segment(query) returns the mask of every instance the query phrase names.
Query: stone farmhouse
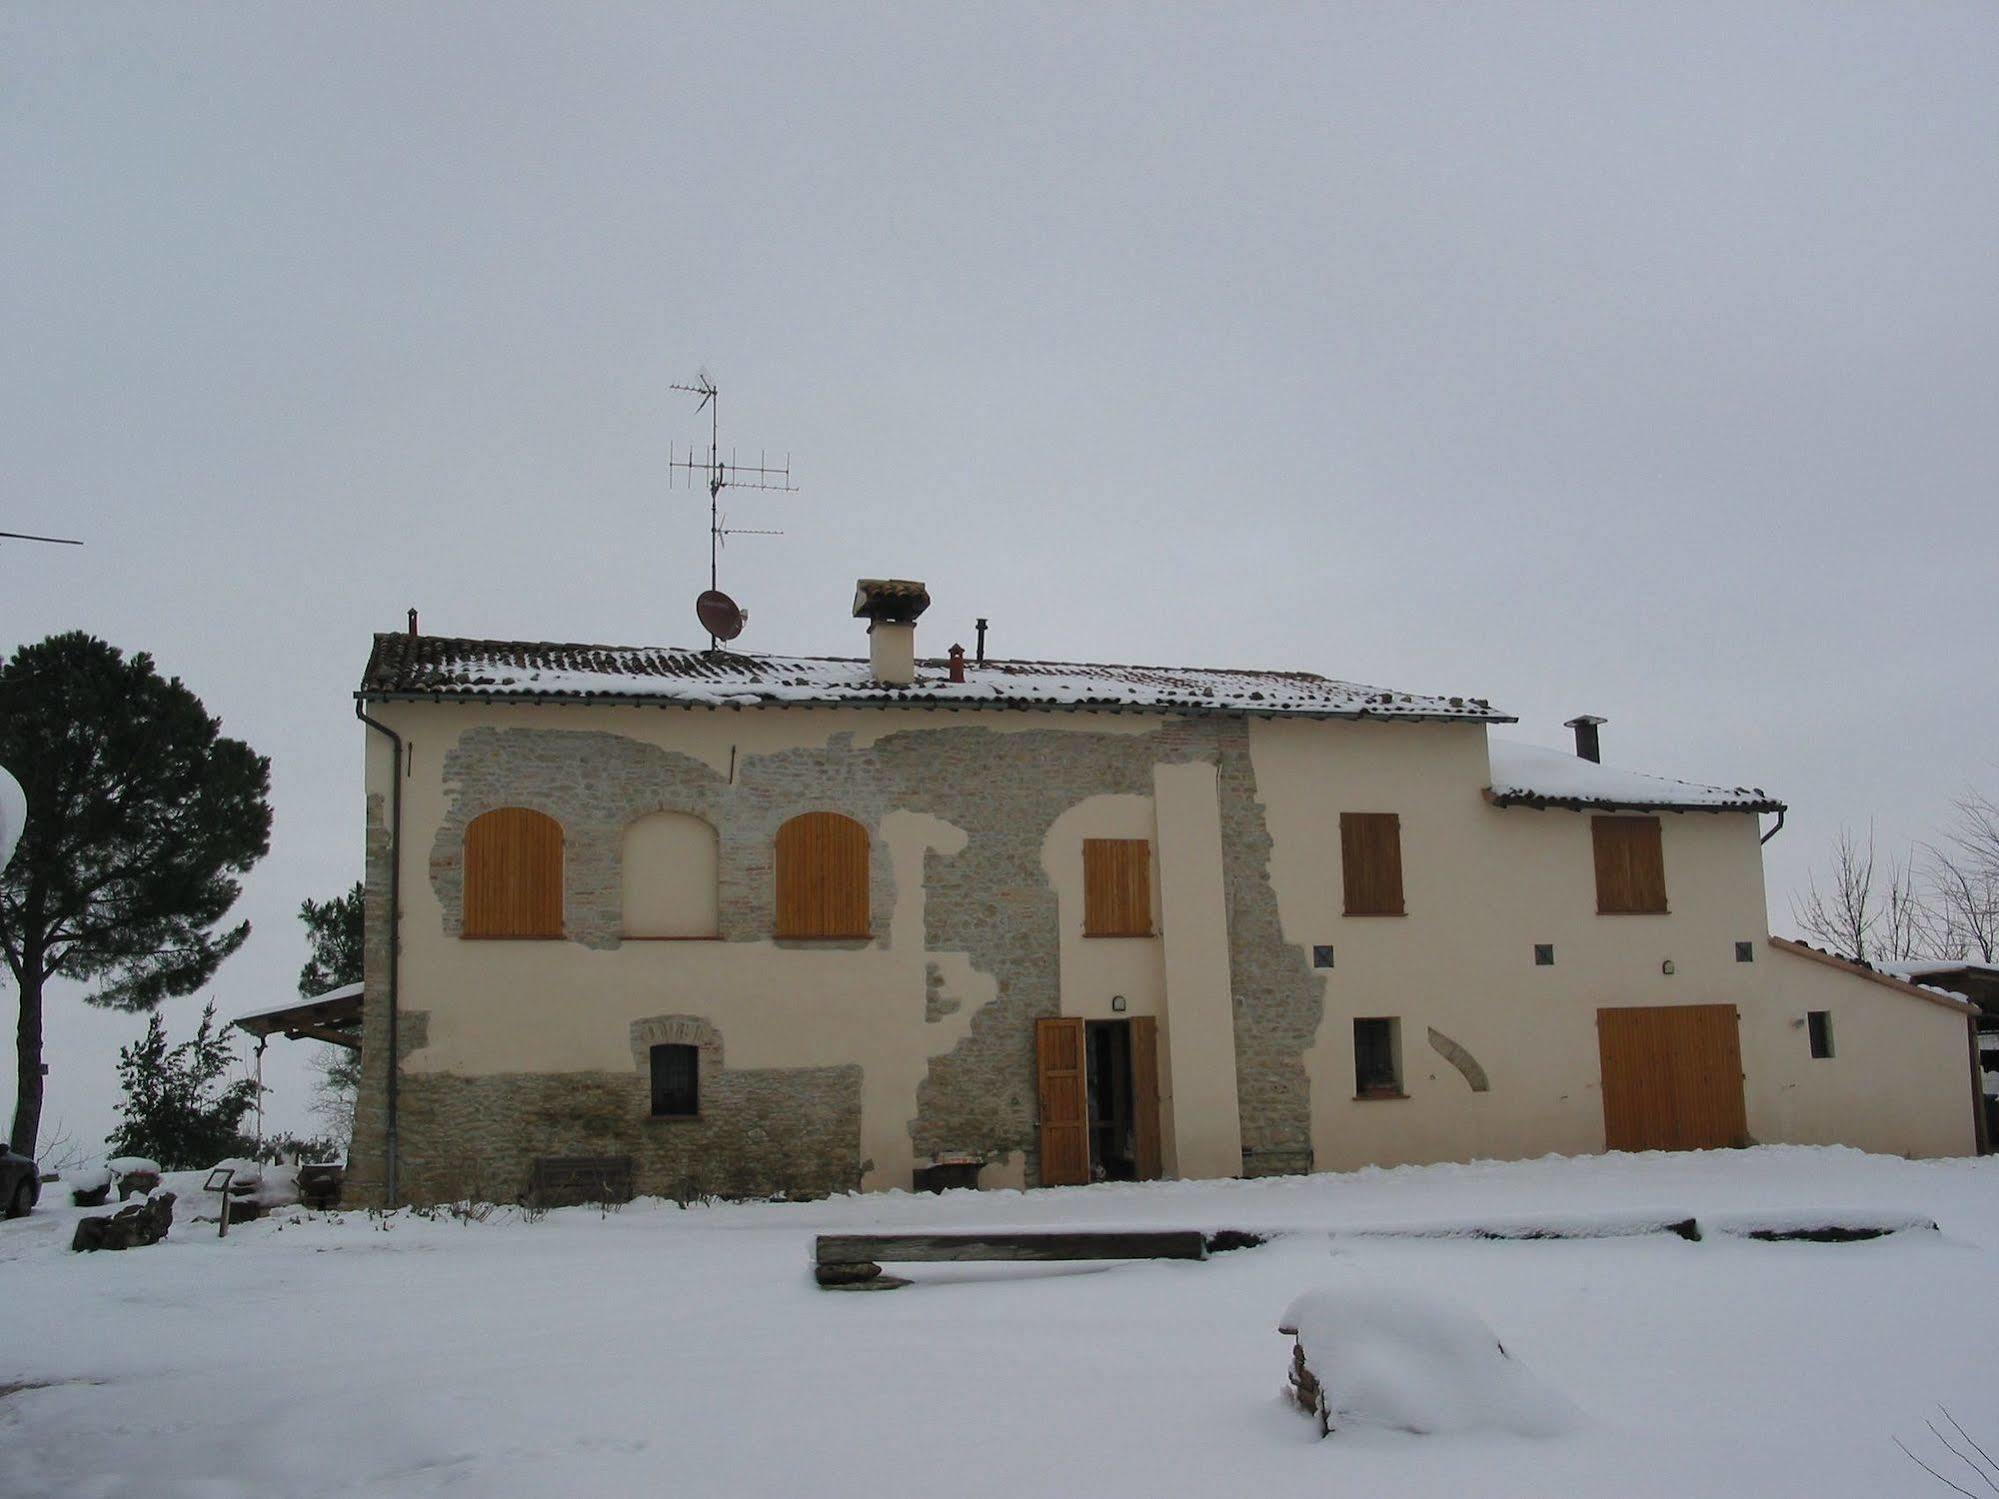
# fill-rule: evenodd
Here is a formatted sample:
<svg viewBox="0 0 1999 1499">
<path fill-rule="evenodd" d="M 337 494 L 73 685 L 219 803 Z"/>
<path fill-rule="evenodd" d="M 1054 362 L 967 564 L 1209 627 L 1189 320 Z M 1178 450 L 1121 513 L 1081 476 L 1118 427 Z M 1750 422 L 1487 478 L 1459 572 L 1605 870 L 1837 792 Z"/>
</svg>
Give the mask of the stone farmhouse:
<svg viewBox="0 0 1999 1499">
<path fill-rule="evenodd" d="M 589 1178 L 613 1192 L 811 1195 L 850 1189 L 1248 1176 L 1454 1159 L 1798 1141 L 1934 1156 L 1979 1148 L 1968 1002 L 1769 937 L 1759 839 L 1784 806 L 1760 790 L 1688 784 L 1599 764 L 1596 719 L 1577 719 L 1575 755 L 1498 738 L 1512 719 L 1480 698 L 1420 696 L 1302 674 L 1005 660 L 916 654 L 922 584 L 864 579 L 853 602 L 869 651 L 854 659 L 456 639 L 403 632 L 377 635 L 355 705 L 366 726 L 366 978 L 360 1003 L 364 1076 L 348 1177 L 349 1201 L 508 1198 Z"/>
</svg>

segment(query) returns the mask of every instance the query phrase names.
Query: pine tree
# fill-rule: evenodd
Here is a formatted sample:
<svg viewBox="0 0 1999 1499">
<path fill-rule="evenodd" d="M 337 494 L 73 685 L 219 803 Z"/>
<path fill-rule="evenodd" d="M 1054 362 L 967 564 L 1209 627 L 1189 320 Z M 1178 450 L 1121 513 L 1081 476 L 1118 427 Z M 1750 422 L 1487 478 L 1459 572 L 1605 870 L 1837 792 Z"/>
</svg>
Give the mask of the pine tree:
<svg viewBox="0 0 1999 1499">
<path fill-rule="evenodd" d="M 256 1104 L 256 1083 L 246 1078 L 223 1082 L 236 1061 L 232 1039 L 214 1029 L 215 1006 L 207 1004 L 194 1037 L 170 1047 L 159 1014 L 150 1015 L 146 1033 L 139 1041 L 120 1050 L 117 1067 L 123 1092 L 120 1124 L 106 1142 L 111 1155 L 148 1157 L 169 1171 L 206 1168 L 225 1158 L 254 1155 L 257 1143 L 240 1132 L 241 1121 Z"/>
<path fill-rule="evenodd" d="M 307 930 L 309 956 L 298 977 L 299 996 L 309 999 L 333 989 L 363 981 L 364 887 L 358 880 L 347 893 L 323 902 L 304 900 L 298 913 Z"/>
<path fill-rule="evenodd" d="M 364 886 L 357 880 L 347 893 L 324 902 L 302 901 L 299 916 L 307 931 L 309 955 L 299 974 L 298 987 L 301 997 L 308 999 L 363 979 L 364 924 Z M 321 1076 L 313 1111 L 331 1131 L 342 1138 L 351 1133 L 354 1104 L 361 1073 L 360 1052 L 341 1047 L 323 1046 L 318 1060 Z"/>
<path fill-rule="evenodd" d="M 237 877 L 269 849 L 269 762 L 240 741 L 220 736 L 220 724 L 178 679 L 162 679 L 147 653 L 130 656 L 82 632 L 71 632 L 22 647 L 0 667 L 0 758 L 27 792 L 28 812 L 22 840 L 0 879 L 0 949 L 18 992 L 17 1103 L 10 1137 L 16 1150 L 33 1154 L 43 1104 L 42 1039 L 44 988 L 51 977 L 97 983 L 87 1003 L 142 1012 L 201 987 L 248 936 L 248 923 L 219 927 L 241 892 Z"/>
</svg>

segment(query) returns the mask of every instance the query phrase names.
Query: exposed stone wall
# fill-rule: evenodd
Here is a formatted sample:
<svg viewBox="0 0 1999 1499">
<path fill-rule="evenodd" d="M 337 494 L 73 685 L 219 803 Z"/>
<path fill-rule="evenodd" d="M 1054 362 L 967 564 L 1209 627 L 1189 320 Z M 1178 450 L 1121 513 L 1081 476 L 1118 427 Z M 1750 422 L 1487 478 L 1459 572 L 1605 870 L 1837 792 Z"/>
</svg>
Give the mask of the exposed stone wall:
<svg viewBox="0 0 1999 1499">
<path fill-rule="evenodd" d="M 885 945 L 894 898 L 892 862 L 878 832 L 890 811 L 930 813 L 967 833 L 959 853 L 927 852 L 924 870 L 924 948 L 964 954 L 994 985 L 955 1047 L 932 1060 L 908 1127 L 917 1153 L 1024 1154 L 1030 1182 L 1037 1174 L 1033 1021 L 1061 1013 L 1057 898 L 1041 860 L 1049 827 L 1078 801 L 1105 794 L 1152 795 L 1154 765 L 1199 760 L 1218 765 L 1245 1163 L 1251 1173 L 1310 1169 L 1310 1103 L 1303 1058 L 1320 1022 L 1321 1000 L 1302 949 L 1284 943 L 1268 874 L 1271 840 L 1255 790 L 1245 722 L 1225 718 L 1175 719 L 1146 734 L 1043 729 L 1004 733 L 926 718 L 861 749 L 843 732 L 822 746 L 743 756 L 731 777 L 694 758 L 601 731 L 473 727 L 444 755 L 445 819 L 428 837 L 428 873 L 452 936 L 460 919 L 463 829 L 473 817 L 500 806 L 524 806 L 555 816 L 565 831 L 565 932 L 585 947 L 616 947 L 622 921 L 621 858 L 624 829 L 636 818 L 663 809 L 700 816 L 718 830 L 720 936 L 726 941 L 768 941 L 773 923 L 773 841 L 783 821 L 809 809 L 845 812 L 875 833 L 869 873 L 873 942 Z M 650 1121 L 647 1078 L 605 1074 L 405 1075 L 402 1131 L 406 1193 L 451 1194 L 485 1161 L 524 1174 L 532 1154 L 632 1154 L 643 1191 L 669 1190 L 697 1175 L 711 1191 L 819 1191 L 852 1185 L 860 1169 L 858 1065 L 730 1073 L 715 1057 L 716 1087 L 703 1049 L 704 1119 L 695 1124 Z M 376 945 L 386 913 L 386 828 L 376 849 L 379 808 L 371 805 L 369 891 L 370 1007 L 379 1007 Z M 926 964 L 922 1014 L 935 1023 L 961 1006 L 936 964 Z M 378 1078 L 370 1065 L 355 1139 L 379 1147 Z"/>
<path fill-rule="evenodd" d="M 1002 733 L 975 727 L 899 733 L 880 740 L 874 753 L 900 790 L 899 805 L 945 819 L 969 834 L 960 853 L 926 855 L 924 882 L 925 946 L 932 951 L 966 951 L 974 967 L 994 977 L 994 997 L 974 1012 L 968 1031 L 950 1052 L 932 1059 L 910 1128 L 917 1156 L 964 1151 L 996 1158 L 1014 1150 L 1026 1156 L 1029 1180 L 1038 1176 L 1038 1135 L 1035 1118 L 1034 1021 L 1061 1014 L 1058 903 L 1042 861 L 1046 835 L 1059 815 L 1087 797 L 1108 794 L 1151 795 L 1154 763 L 1213 756 L 1213 725 L 1205 720 L 1180 720 L 1147 735 L 1093 734 L 1083 729 Z"/>
<path fill-rule="evenodd" d="M 650 1079 L 647 1071 L 507 1074 L 472 1077 L 431 1073 L 407 1073 L 402 1085 L 403 1193 L 409 1200 L 515 1200 L 527 1189 L 535 1157 L 624 1154 L 633 1158 L 636 1192 L 685 1199 L 707 1195 L 815 1197 L 858 1188 L 864 1164 L 859 1158 L 862 1070 L 858 1065 L 731 1071 L 703 1059 L 699 1119 L 650 1118 Z"/>
<path fill-rule="evenodd" d="M 1285 941 L 1276 894 L 1268 873 L 1274 842 L 1256 789 L 1246 720 L 1212 720 L 1218 743 L 1218 790 L 1229 917 L 1230 960 L 1235 1004 L 1235 1039 L 1245 1175 L 1256 1176 L 1304 1172 L 1312 1170 L 1310 1082 L 1303 1062 L 1323 1017 L 1323 997 L 1312 975 L 1304 947 Z"/>
<path fill-rule="evenodd" d="M 380 794 L 370 794 L 366 804 L 363 889 L 364 935 L 363 1050 L 343 1199 L 348 1205 L 375 1206 L 385 1202 L 387 1091 L 388 964 L 390 947 L 389 892 L 391 838 L 385 800 Z"/>
<path fill-rule="evenodd" d="M 950 993 L 947 981 L 940 965 L 933 961 L 926 963 L 925 982 L 925 1022 L 935 1024 L 961 1009 L 963 1000 Z"/>
<path fill-rule="evenodd" d="M 622 939 L 621 860 L 625 830 L 639 818 L 659 810 L 692 814 L 717 829 L 719 933 L 725 941 L 769 939 L 774 925 L 773 847 L 779 826 L 802 811 L 840 811 L 874 831 L 894 804 L 866 754 L 853 751 L 851 734 L 836 735 L 826 747 L 745 758 L 733 782 L 701 760 L 614 734 L 557 730 L 473 728 L 461 736 L 445 754 L 443 776 L 449 811 L 433 836 L 428 872 L 442 908 L 445 934 L 456 938 L 461 924 L 464 829 L 475 817 L 500 807 L 521 806 L 555 817 L 564 833 L 564 927 L 567 938 L 593 948 L 614 948 Z M 877 940 L 883 942 L 894 897 L 892 864 L 876 839 L 870 849 L 870 921 Z"/>
</svg>

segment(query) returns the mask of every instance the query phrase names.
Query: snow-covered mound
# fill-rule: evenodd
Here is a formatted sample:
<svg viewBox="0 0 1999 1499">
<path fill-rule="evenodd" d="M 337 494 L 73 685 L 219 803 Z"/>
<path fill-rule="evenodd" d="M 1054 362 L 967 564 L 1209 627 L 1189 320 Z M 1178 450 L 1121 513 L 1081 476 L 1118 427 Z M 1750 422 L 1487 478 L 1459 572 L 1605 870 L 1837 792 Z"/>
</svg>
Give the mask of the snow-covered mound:
<svg viewBox="0 0 1999 1499">
<path fill-rule="evenodd" d="M 1349 1287 L 1310 1291 L 1291 1303 L 1281 1325 L 1296 1332 L 1308 1368 L 1318 1382 L 1324 1415 L 1333 1430 L 1349 1425 L 1377 1426 L 1423 1434 L 1502 1430 L 1525 1436 L 1551 1436 L 1575 1429 L 1583 1422 L 1578 1407 L 1507 1354 L 1491 1328 L 1465 1306 L 1441 1297 L 1390 1287 Z"/>
<path fill-rule="evenodd" d="M 70 1168 L 62 1173 L 62 1181 L 71 1191 L 90 1192 L 109 1188 L 112 1182 L 112 1173 L 107 1166 Z"/>
</svg>

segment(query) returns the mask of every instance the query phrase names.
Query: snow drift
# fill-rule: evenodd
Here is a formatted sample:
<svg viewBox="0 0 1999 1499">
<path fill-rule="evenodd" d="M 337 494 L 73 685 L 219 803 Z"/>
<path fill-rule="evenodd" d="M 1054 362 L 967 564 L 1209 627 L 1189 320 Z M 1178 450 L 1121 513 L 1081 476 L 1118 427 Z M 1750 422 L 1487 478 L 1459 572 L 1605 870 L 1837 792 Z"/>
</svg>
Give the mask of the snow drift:
<svg viewBox="0 0 1999 1499">
<path fill-rule="evenodd" d="M 1280 1326 L 1296 1333 L 1305 1366 L 1317 1381 L 1321 1416 L 1329 1430 L 1351 1425 L 1382 1427 L 1423 1434 L 1497 1430 L 1525 1436 L 1552 1436 L 1578 1428 L 1583 1418 L 1575 1405 L 1506 1353 L 1492 1329 L 1462 1304 L 1433 1295 L 1383 1287 L 1355 1287 L 1310 1291 L 1292 1302 Z"/>
</svg>

